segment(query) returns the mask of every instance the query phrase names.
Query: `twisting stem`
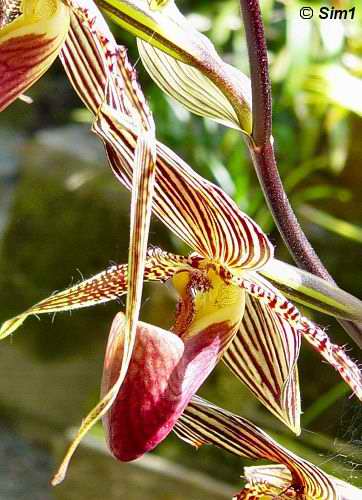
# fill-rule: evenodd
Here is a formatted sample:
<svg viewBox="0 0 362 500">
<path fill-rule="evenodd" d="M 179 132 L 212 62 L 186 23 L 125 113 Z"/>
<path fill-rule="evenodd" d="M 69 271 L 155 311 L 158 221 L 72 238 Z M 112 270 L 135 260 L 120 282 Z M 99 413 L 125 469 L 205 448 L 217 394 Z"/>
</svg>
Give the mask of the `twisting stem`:
<svg viewBox="0 0 362 500">
<path fill-rule="evenodd" d="M 303 232 L 286 195 L 277 167 L 272 141 L 272 102 L 266 43 L 263 24 L 258 0 L 240 0 L 241 9 L 244 25 L 248 50 L 252 90 L 253 130 L 251 138 L 247 141 L 250 154 L 267 203 L 280 233 L 292 256 L 298 266 L 334 284 L 335 282 L 324 266 Z M 350 321 L 340 320 L 341 325 L 358 346 L 362 349 L 362 325 Z"/>
</svg>

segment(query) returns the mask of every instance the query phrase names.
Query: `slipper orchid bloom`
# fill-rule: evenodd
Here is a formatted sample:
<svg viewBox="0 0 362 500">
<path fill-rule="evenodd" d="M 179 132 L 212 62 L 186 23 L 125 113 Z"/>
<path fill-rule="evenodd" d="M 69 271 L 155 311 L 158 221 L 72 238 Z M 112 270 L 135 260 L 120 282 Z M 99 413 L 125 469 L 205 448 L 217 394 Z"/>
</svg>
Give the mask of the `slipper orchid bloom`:
<svg viewBox="0 0 362 500">
<path fill-rule="evenodd" d="M 85 419 L 53 483 L 62 481 L 71 456 L 82 437 L 99 418 L 103 417 L 108 443 L 113 454 L 122 460 L 131 460 L 154 448 L 175 426 L 195 393 L 221 358 L 260 400 L 263 404 L 296 433 L 300 432 L 300 401 L 297 362 L 302 336 L 341 374 L 358 397 L 362 398 L 361 373 L 342 348 L 331 343 L 325 332 L 302 315 L 294 305 L 262 274 L 265 270 L 277 281 L 284 266 L 273 259 L 273 248 L 263 231 L 220 189 L 198 175 L 168 148 L 154 139 L 152 119 L 124 48 L 118 47 L 93 2 L 78 0 L 70 11 L 70 26 L 60 56 L 71 82 L 86 105 L 95 115 L 94 130 L 104 143 L 112 169 L 122 184 L 132 191 L 130 253 L 128 264 L 115 266 L 62 292 L 55 294 L 1 325 L 0 338 L 6 337 L 22 324 L 28 315 L 71 310 L 113 300 L 127 293 L 126 315 L 119 313 L 113 323 L 107 347 L 102 386 L 102 400 Z M 171 280 L 179 296 L 174 324 L 169 331 L 137 321 L 140 307 L 142 281 L 166 281 Z M 299 273 L 299 277 L 307 277 L 310 287 L 299 288 L 291 281 L 290 288 L 298 288 L 299 300 L 314 307 L 351 319 L 361 319 L 361 303 L 348 294 L 306 273 Z M 179 256 L 157 249 L 146 250 L 151 207 L 156 215 L 194 251 L 188 256 Z"/>
</svg>

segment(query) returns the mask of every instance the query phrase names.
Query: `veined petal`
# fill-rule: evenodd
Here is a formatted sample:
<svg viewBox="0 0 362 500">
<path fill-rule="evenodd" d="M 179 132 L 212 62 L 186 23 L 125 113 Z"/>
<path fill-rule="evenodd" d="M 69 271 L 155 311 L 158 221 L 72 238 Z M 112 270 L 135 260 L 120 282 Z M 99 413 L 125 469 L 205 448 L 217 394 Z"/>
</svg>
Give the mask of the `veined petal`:
<svg viewBox="0 0 362 500">
<path fill-rule="evenodd" d="M 339 288 L 312 274 L 276 259 L 271 259 L 259 272 L 282 291 L 284 295 L 292 300 L 327 314 L 337 317 L 357 321 L 362 321 L 362 303 L 360 300 Z"/>
<path fill-rule="evenodd" d="M 121 114 L 125 115 L 127 120 L 147 128 L 153 127 L 153 120 L 142 92 L 138 84 L 136 72 L 127 59 L 126 48 L 118 46 L 112 34 L 96 6 L 86 0 L 77 0 L 72 12 L 69 34 L 59 56 L 74 88 L 87 107 L 96 115 L 100 107 L 106 100 L 106 94 L 113 107 Z"/>
<path fill-rule="evenodd" d="M 54 61 L 58 54 L 66 36 L 69 26 L 69 18 L 70 14 L 69 7 L 59 0 L 27 0 L 22 2 L 22 14 L 0 29 L 0 86 L 1 90 L 0 101 L 0 111 L 4 109 L 20 95 L 38 80 Z"/>
<path fill-rule="evenodd" d="M 191 398 L 215 366 L 233 327 L 230 322 L 210 323 L 184 341 L 175 334 L 154 326 L 140 322 L 137 327 L 136 344 L 125 380 L 112 406 L 103 419 L 108 445 L 114 456 L 123 461 L 133 460 L 151 450 L 167 436 Z M 119 366 L 124 354 L 124 336 L 125 318 L 121 313 L 116 316 L 112 327 L 107 347 L 102 386 L 102 393 L 107 392 L 117 379 Z"/>
<path fill-rule="evenodd" d="M 242 213 L 236 205 L 222 190 L 200 177 L 184 162 L 163 144 L 157 142 L 156 179 L 153 208 L 157 216 L 179 237 L 200 254 L 232 267 L 256 269 L 263 266 L 273 254 L 273 248 L 259 227 L 246 214 Z M 132 184 L 134 157 L 138 134 L 137 128 L 132 125 L 133 113 L 125 113 L 116 106 L 117 102 L 123 103 L 123 111 L 128 109 L 133 101 L 133 108 L 143 108 L 141 92 L 137 84 L 135 72 L 131 70 L 123 48 L 117 51 L 117 64 L 104 64 L 105 52 L 94 43 L 91 29 L 72 16 L 71 31 L 61 55 L 64 66 L 75 88 L 88 107 L 95 113 L 100 108 L 93 128 L 105 143 L 111 165 L 116 176 L 129 190 Z M 107 43 L 111 48 L 116 45 L 114 39 L 107 33 Z M 81 42 L 82 58 L 78 57 Z"/>
<path fill-rule="evenodd" d="M 6 337 L 15 331 L 25 320 L 29 315 L 36 315 L 44 313 L 53 313 L 88 307 L 109 301 L 117 299 L 127 292 L 128 288 L 128 266 L 124 264 L 114 266 L 80 283 L 61 292 L 56 293 L 36 304 L 23 313 L 3 323 L 0 330 L 0 340 Z M 162 251 L 157 248 L 148 251 L 144 273 L 144 281 L 165 281 L 174 275 L 178 270 L 188 268 L 187 258 Z"/>
<path fill-rule="evenodd" d="M 151 77 L 162 90 L 185 106 L 190 111 L 200 116 L 210 118 L 226 126 L 240 130 L 239 118 L 230 102 L 216 85 L 199 70 L 172 57 L 141 39 L 137 39 L 138 49 L 143 65 Z M 251 91 L 249 78 L 234 68 L 225 64 L 225 70 L 232 74 L 238 72 L 237 76 L 244 90 L 244 96 L 245 116 L 243 122 L 250 132 L 251 126 L 251 116 L 250 112 L 251 106 Z"/>
<path fill-rule="evenodd" d="M 253 393 L 269 410 L 296 433 L 300 434 L 300 399 L 298 373 L 296 364 L 300 350 L 301 338 L 300 334 L 270 308 L 256 299 L 247 295 L 244 315 L 238 332 L 223 357 L 224 362 L 231 370 Z"/>
<path fill-rule="evenodd" d="M 148 111 L 148 120 L 146 124 L 142 121 L 138 108 L 127 107 L 124 111 L 124 101 L 120 93 L 120 83 L 112 73 L 122 60 L 118 57 L 117 47 L 113 47 L 107 31 L 103 37 L 102 27 L 95 26 L 87 9 L 80 12 L 85 15 L 89 27 L 97 42 L 92 46 L 93 50 L 96 44 L 103 51 L 103 58 L 106 63 L 109 52 L 109 47 L 116 49 L 114 55 L 110 57 L 109 65 L 104 67 L 107 77 L 105 93 L 106 105 L 113 105 L 115 126 L 120 130 L 128 131 L 129 127 L 137 132 L 137 138 L 132 166 L 132 182 L 130 242 L 128 265 L 128 287 L 125 322 L 121 332 L 123 345 L 122 359 L 117 367 L 117 377 L 113 380 L 113 384 L 97 405 L 85 418 L 75 438 L 68 449 L 64 459 L 53 480 L 53 484 L 57 484 L 63 480 L 70 460 L 80 441 L 88 431 L 111 407 L 123 383 L 130 363 L 136 335 L 136 329 L 141 303 L 148 237 L 151 217 L 155 178 L 155 165 L 156 145 L 154 124 L 150 113 Z M 143 101 L 142 110 L 147 110 L 147 105 Z"/>
<path fill-rule="evenodd" d="M 251 271 L 246 273 L 248 284 L 244 283 L 245 289 L 252 295 L 263 303 L 271 308 L 278 317 L 286 319 L 291 326 L 310 343 L 317 352 L 334 368 L 338 371 L 343 380 L 350 386 L 354 394 L 362 401 L 362 372 L 359 366 L 349 358 L 343 347 L 332 343 L 325 331 L 307 318 L 302 316 L 294 304 L 290 302 L 270 283 L 262 276 L 257 272 Z"/>
<path fill-rule="evenodd" d="M 274 495 L 270 498 L 275 498 L 275 495 L 279 495 L 284 493 L 286 497 L 280 496 L 276 497 L 282 499 L 291 499 L 288 495 L 288 490 L 292 480 L 291 472 L 283 465 L 261 465 L 263 466 L 244 467 L 244 473 L 247 483 L 245 487 L 241 493 L 235 497 L 235 500 L 241 500 L 253 498 L 265 498 L 261 495 Z M 361 495 L 361 490 L 353 486 L 346 482 L 332 476 L 328 475 L 328 477 L 335 489 L 338 500 L 358 500 Z M 259 490 L 261 497 L 254 497 L 249 495 L 255 495 Z M 310 500 L 309 496 L 306 500 Z"/>
<path fill-rule="evenodd" d="M 234 454 L 252 459 L 265 459 L 285 465 L 290 472 L 292 479 L 288 485 L 289 491 L 294 497 L 306 500 L 338 500 L 336 490 L 331 480 L 323 471 L 304 459 L 300 458 L 283 447 L 254 425 L 245 419 L 218 407 L 196 396 L 187 407 L 175 426 L 175 432 L 180 438 L 197 447 L 207 444 L 213 444 Z"/>
<path fill-rule="evenodd" d="M 243 269 L 257 269 L 265 264 L 273 254 L 273 247 L 258 225 L 239 209 L 235 203 L 219 188 L 201 177 L 173 152 L 163 144 L 157 142 L 157 161 L 155 194 L 153 208 L 155 213 L 168 228 L 200 255 L 207 257 L 229 267 Z M 105 140 L 108 155 L 113 171 L 122 184 L 130 190 L 131 169 L 135 137 L 130 134 L 121 136 L 114 129 L 111 116 L 104 116 L 94 124 L 95 131 Z"/>
<path fill-rule="evenodd" d="M 44 313 L 53 313 L 81 308 L 88 307 L 115 299 L 127 292 L 128 283 L 127 270 L 127 265 L 116 265 L 80 283 L 61 292 L 56 293 L 41 301 L 19 315 L 3 323 L 0 330 L 0 340 L 13 333 L 25 321 L 28 316 Z"/>
</svg>

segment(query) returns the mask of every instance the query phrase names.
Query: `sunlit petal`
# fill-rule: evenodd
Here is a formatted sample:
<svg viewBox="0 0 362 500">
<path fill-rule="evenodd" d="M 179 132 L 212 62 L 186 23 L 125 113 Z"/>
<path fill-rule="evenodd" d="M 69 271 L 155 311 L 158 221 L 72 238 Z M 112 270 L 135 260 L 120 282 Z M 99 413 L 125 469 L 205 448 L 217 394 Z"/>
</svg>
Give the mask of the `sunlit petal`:
<svg viewBox="0 0 362 500">
<path fill-rule="evenodd" d="M 237 206 L 221 189 L 202 178 L 165 145 L 157 143 L 157 163 L 154 205 L 154 212 L 170 230 L 201 255 L 235 268 L 256 269 L 263 266 L 273 254 L 273 248 L 259 226 L 240 210 Z M 95 124 L 96 131 L 112 144 L 107 145 L 108 156 L 115 175 L 130 190 L 131 162 L 135 140 L 130 134 L 122 140 L 115 133 L 112 139 L 112 123 L 104 117 L 104 122 Z"/>
<path fill-rule="evenodd" d="M 190 167 L 165 146 L 157 143 L 157 161 L 154 211 L 167 226 L 193 249 L 202 255 L 212 258 L 230 266 L 255 269 L 264 265 L 273 254 L 273 248 L 259 227 L 247 215 L 242 213 L 233 201 L 218 188 L 197 175 Z M 135 79 L 135 72 L 131 69 L 124 52 L 121 48 L 116 51 L 118 63 L 111 65 L 104 62 L 105 51 L 95 45 L 84 24 L 72 18 L 71 33 L 62 54 L 63 64 L 75 88 L 88 107 L 98 114 L 93 128 L 105 143 L 112 168 L 120 181 L 130 190 L 132 185 L 134 155 L 137 142 L 137 130 L 131 123 L 127 126 L 127 116 L 123 116 L 123 128 L 119 127 L 121 110 L 115 106 L 116 101 L 123 103 L 123 110 L 128 110 L 131 101 L 134 109 L 143 106 L 141 93 Z M 86 48 L 83 52 L 82 58 L 78 58 L 79 46 L 78 37 Z M 111 47 L 115 45 L 114 39 L 107 32 L 107 42 Z M 116 91 L 118 99 L 113 98 Z M 112 91 L 107 93 L 110 87 Z"/>
<path fill-rule="evenodd" d="M 36 315 L 44 313 L 54 313 L 93 306 L 102 303 L 117 299 L 127 292 L 128 288 L 128 265 L 114 265 L 108 269 L 65 290 L 54 294 L 36 304 L 23 313 L 3 323 L 0 329 L 0 339 L 3 339 L 15 331 L 25 320 L 29 315 Z M 189 267 L 187 258 L 163 251 L 158 248 L 149 249 L 145 264 L 144 277 L 144 281 L 165 281 L 170 278 L 178 271 Z"/>
<path fill-rule="evenodd" d="M 152 126 L 152 118 L 142 92 L 137 81 L 137 75 L 128 60 L 125 48 L 117 44 L 110 30 L 95 5 L 84 0 L 77 0 L 78 7 L 72 10 L 69 34 L 59 56 L 74 88 L 88 108 L 96 115 L 100 107 L 106 100 L 106 92 L 111 102 L 112 108 L 132 119 L 136 123 L 140 123 L 146 128 Z"/>
<path fill-rule="evenodd" d="M 57 56 L 66 36 L 69 26 L 69 8 L 60 0 L 27 0 L 22 2 L 23 13 L 0 29 L 0 111 L 5 108 L 38 80 L 54 61 Z"/>
<path fill-rule="evenodd" d="M 147 71 L 158 86 L 166 93 L 181 103 L 190 111 L 200 116 L 207 117 L 229 127 L 240 130 L 239 118 L 230 102 L 216 85 L 199 70 L 172 57 L 139 38 L 137 42 L 140 56 Z M 247 129 L 246 132 L 250 132 L 251 126 L 251 94 L 250 81 L 244 74 L 225 64 L 224 70 L 237 77 L 244 91 L 245 116 L 242 122 Z"/>
<path fill-rule="evenodd" d="M 288 321 L 289 325 L 308 341 L 321 356 L 332 366 L 337 370 L 342 378 L 351 388 L 353 392 L 358 398 L 362 400 L 362 372 L 359 366 L 349 358 L 344 348 L 332 342 L 324 330 L 305 317 L 303 317 L 294 304 L 288 301 L 282 293 L 278 290 L 258 272 L 252 271 L 245 273 L 246 281 L 241 277 L 234 277 L 233 280 L 242 283 L 247 292 L 272 309 L 274 313 L 279 317 Z"/>
<path fill-rule="evenodd" d="M 25 320 L 30 315 L 35 315 L 43 313 L 53 313 L 81 308 L 88 307 L 115 299 L 126 293 L 128 284 L 127 269 L 127 265 L 116 265 L 84 281 L 61 292 L 56 293 L 34 305 L 23 313 L 3 323 L 0 330 L 0 339 L 3 339 L 15 331 Z"/>
<path fill-rule="evenodd" d="M 300 434 L 300 400 L 298 374 L 296 364 L 298 358 L 301 340 L 301 336 L 288 322 L 277 315 L 266 305 L 247 295 L 244 315 L 238 332 L 223 357 L 224 362 L 241 381 L 245 383 L 248 387 L 263 404 L 295 432 Z"/>
<path fill-rule="evenodd" d="M 263 466 L 244 467 L 244 473 L 247 483 L 244 489 L 233 500 L 244 500 L 254 498 L 270 498 L 277 498 L 286 500 L 290 499 L 290 486 L 292 482 L 292 476 L 290 471 L 285 465 L 261 465 Z M 339 500 L 358 500 L 361 494 L 361 490 L 335 477 L 328 475 L 327 477 L 332 483 Z M 312 500 L 319 499 L 322 497 L 315 497 L 308 496 L 305 500 Z M 261 495 L 254 497 L 251 495 Z"/>
<path fill-rule="evenodd" d="M 79 2 L 75 14 L 83 26 L 76 19 L 72 20 L 72 33 L 74 40 L 69 43 L 63 59 L 67 68 L 81 67 L 84 72 L 84 65 L 76 66 L 76 57 L 74 52 L 77 48 L 77 34 L 86 44 L 84 54 L 88 54 L 92 68 L 99 66 L 99 61 L 95 65 L 94 60 L 98 57 L 101 61 L 101 71 L 105 76 L 104 100 L 106 106 L 112 106 L 115 127 L 120 130 L 135 130 L 137 134 L 134 157 L 132 161 L 131 200 L 131 212 L 130 243 L 128 265 L 128 287 L 125 322 L 122 329 L 123 347 L 123 356 L 116 371 L 117 375 L 108 391 L 94 409 L 87 415 L 69 448 L 63 461 L 53 480 L 53 484 L 57 484 L 64 478 L 70 459 L 79 443 L 85 434 L 110 408 L 125 378 L 131 358 L 135 340 L 136 328 L 141 302 L 149 228 L 151 216 L 155 176 L 155 162 L 156 146 L 153 120 L 144 100 L 141 109 L 146 112 L 148 120 L 144 123 L 137 107 L 132 108 L 132 103 L 125 103 L 122 91 L 123 78 L 121 72 L 116 73 L 119 64 L 123 62 L 119 55 L 117 45 L 102 21 L 97 20 L 100 16 L 95 7 L 90 11 Z M 79 95 L 84 95 L 84 88 L 89 97 L 87 101 L 89 107 L 94 108 L 100 87 L 95 84 L 89 91 L 85 83 L 92 78 L 88 76 L 85 80 L 80 79 Z M 75 82 L 76 74 L 71 81 Z"/>
<path fill-rule="evenodd" d="M 306 500 L 337 500 L 338 498 L 335 488 L 331 479 L 318 468 L 309 462 L 299 457 L 280 445 L 257 427 L 245 419 L 218 407 L 198 397 L 194 397 L 176 424 L 175 431 L 178 436 L 187 442 L 197 447 L 207 444 L 213 444 L 234 454 L 253 459 L 265 459 L 285 465 L 290 472 L 292 478 L 288 486 L 291 494 L 298 498 L 298 494 Z"/>
</svg>

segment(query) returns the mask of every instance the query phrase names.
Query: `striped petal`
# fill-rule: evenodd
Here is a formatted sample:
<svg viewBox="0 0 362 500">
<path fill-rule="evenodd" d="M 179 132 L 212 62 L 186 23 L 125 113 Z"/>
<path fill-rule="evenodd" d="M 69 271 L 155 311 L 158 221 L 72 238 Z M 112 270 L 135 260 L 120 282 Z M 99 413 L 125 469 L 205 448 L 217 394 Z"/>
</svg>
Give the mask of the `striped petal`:
<svg viewBox="0 0 362 500">
<path fill-rule="evenodd" d="M 224 265 L 237 269 L 259 269 L 273 256 L 273 248 L 259 226 L 240 210 L 234 202 L 219 188 L 201 177 L 173 152 L 163 144 L 157 142 L 157 161 L 155 195 L 153 208 L 155 213 L 168 228 L 194 250 L 202 256 L 219 262 Z M 96 131 L 105 140 L 108 155 L 113 171 L 122 184 L 130 190 L 131 166 L 135 138 L 130 135 L 121 139 L 114 130 L 110 114 L 101 116 L 94 127 Z"/>
<path fill-rule="evenodd" d="M 199 70 L 172 57 L 139 38 L 137 42 L 139 52 L 143 65 L 156 84 L 167 94 L 174 98 L 192 112 L 200 116 L 210 118 L 226 126 L 240 130 L 239 118 L 230 102 L 215 84 Z M 236 76 L 239 80 L 244 90 L 245 102 L 244 100 L 245 114 L 243 121 L 246 134 L 251 128 L 251 117 L 250 113 L 251 105 L 251 95 L 250 80 L 244 74 L 225 64 L 225 70 Z"/>
<path fill-rule="evenodd" d="M 354 394 L 362 401 L 362 372 L 358 364 L 352 361 L 346 353 L 345 348 L 332 343 L 325 331 L 307 318 L 302 316 L 294 304 L 290 302 L 270 283 L 257 272 L 251 271 L 245 274 L 247 280 L 239 277 L 233 277 L 234 281 L 244 282 L 241 286 L 252 296 L 271 309 L 275 315 L 282 319 L 287 321 L 290 327 L 305 338 L 322 357 L 332 366 L 336 369 L 342 378 L 351 388 Z"/>
<path fill-rule="evenodd" d="M 298 358 L 301 340 L 300 334 L 270 308 L 255 298 L 247 295 L 244 316 L 238 332 L 223 357 L 224 362 L 231 370 L 253 393 L 269 410 L 296 433 L 300 434 L 300 399 L 298 375 L 296 364 Z"/>
<path fill-rule="evenodd" d="M 6 21 L 11 21 L 0 29 L 0 86 L 1 90 L 0 101 L 0 111 L 4 109 L 38 80 L 55 60 L 64 41 L 69 27 L 69 8 L 60 0 L 50 2 L 46 0 L 26 0 L 21 3 L 22 14 L 17 16 L 19 7 L 15 3 L 15 13 L 11 8 L 11 3 L 6 12 Z"/>
<path fill-rule="evenodd" d="M 289 488 L 292 481 L 291 473 L 288 468 L 282 465 L 261 465 L 263 466 L 244 467 L 244 475 L 247 482 L 246 486 L 240 494 L 236 496 L 234 500 L 243 500 L 257 498 L 269 498 L 261 495 L 271 495 L 271 498 L 290 499 Z M 358 500 L 361 495 L 361 490 L 335 477 L 329 475 L 326 477 L 333 483 L 338 500 Z M 257 494 L 261 496 L 252 496 Z M 311 497 L 305 499 L 309 500 Z"/>
<path fill-rule="evenodd" d="M 362 303 L 360 300 L 339 288 L 320 278 L 312 274 L 276 259 L 271 259 L 259 272 L 283 292 L 285 296 L 294 301 L 322 312 L 337 317 L 357 321 L 362 321 Z"/>
<path fill-rule="evenodd" d="M 6 337 L 15 331 L 25 320 L 29 315 L 36 315 L 44 313 L 54 313 L 82 308 L 89 307 L 102 303 L 117 299 L 128 291 L 128 265 L 116 265 L 80 283 L 61 292 L 56 293 L 36 304 L 23 313 L 3 323 L 0 330 L 0 340 Z M 188 267 L 187 259 L 183 257 L 168 253 L 156 248 L 148 251 L 144 274 L 144 281 L 165 281 L 174 275 L 177 271 Z"/>
<path fill-rule="evenodd" d="M 69 34 L 59 56 L 74 88 L 87 107 L 96 115 L 99 109 L 106 99 L 107 92 L 113 108 L 126 117 L 146 128 L 153 127 L 153 121 L 141 90 L 138 84 L 136 72 L 128 61 L 125 47 L 117 45 L 112 34 L 97 8 L 86 0 L 76 0 L 77 7 L 73 5 Z"/>
<path fill-rule="evenodd" d="M 273 248 L 259 227 L 246 214 L 242 213 L 234 202 L 220 189 L 196 174 L 191 168 L 169 149 L 157 142 L 156 179 L 153 208 L 157 216 L 179 237 L 193 249 L 202 255 L 218 261 L 231 267 L 255 269 L 263 266 L 273 256 Z M 100 108 L 93 129 L 104 141 L 112 168 L 116 176 L 130 190 L 132 185 L 134 157 L 138 134 L 137 129 L 131 126 L 126 127 L 127 117 L 125 112 L 123 127 L 119 127 L 120 111 L 104 89 L 110 81 L 114 81 L 119 102 L 123 102 L 123 109 L 128 109 L 131 102 L 138 102 L 138 109 L 143 107 L 140 91 L 123 49 L 118 49 L 117 62 L 109 72 L 109 65 L 103 64 L 104 55 L 92 41 L 85 24 L 72 18 L 70 34 L 61 55 L 62 61 L 70 79 L 81 98 L 94 113 Z M 82 58 L 78 57 L 80 46 L 84 48 Z M 114 42 L 113 38 L 107 38 L 107 42 L 112 46 Z"/>
<path fill-rule="evenodd" d="M 142 58 L 147 51 L 154 67 L 150 68 L 146 60 L 145 65 L 156 82 L 167 79 L 172 75 L 173 82 L 167 87 L 174 90 L 174 97 L 182 95 L 182 99 L 185 103 L 185 92 L 189 93 L 186 102 L 193 101 L 193 105 L 200 110 L 205 102 L 209 108 L 206 117 L 215 107 L 215 113 L 220 115 L 219 121 L 224 121 L 225 113 L 222 108 L 222 103 L 229 111 L 229 119 L 227 123 L 235 128 L 239 128 L 247 134 L 252 132 L 250 94 L 250 81 L 246 76 L 223 62 L 208 39 L 196 30 L 192 26 L 177 8 L 175 2 L 170 1 L 153 8 L 151 4 L 143 0 L 97 0 L 96 3 L 118 24 L 146 42 L 142 47 L 143 51 Z M 181 92 L 182 80 L 188 74 L 188 86 Z M 204 90 L 206 94 L 211 91 L 211 98 L 204 96 L 200 85 L 203 81 L 205 86 Z M 188 71 L 185 64 L 195 67 L 195 71 Z M 164 52 L 171 57 L 164 57 L 160 51 Z M 157 50 L 154 50 L 147 44 L 151 44 Z M 174 63 L 173 58 L 182 63 Z M 214 98 L 214 106 L 211 105 Z"/>
<path fill-rule="evenodd" d="M 215 445 L 234 454 L 252 459 L 265 459 L 282 464 L 290 471 L 291 479 L 288 485 L 288 491 L 291 495 L 280 498 L 298 498 L 306 500 L 338 500 L 335 487 L 331 479 L 321 470 L 309 462 L 299 457 L 280 445 L 257 427 L 245 419 L 218 407 L 198 397 L 194 397 L 176 424 L 175 431 L 180 438 L 197 447 L 207 444 Z M 238 498 L 259 498 L 251 495 Z"/>
</svg>

